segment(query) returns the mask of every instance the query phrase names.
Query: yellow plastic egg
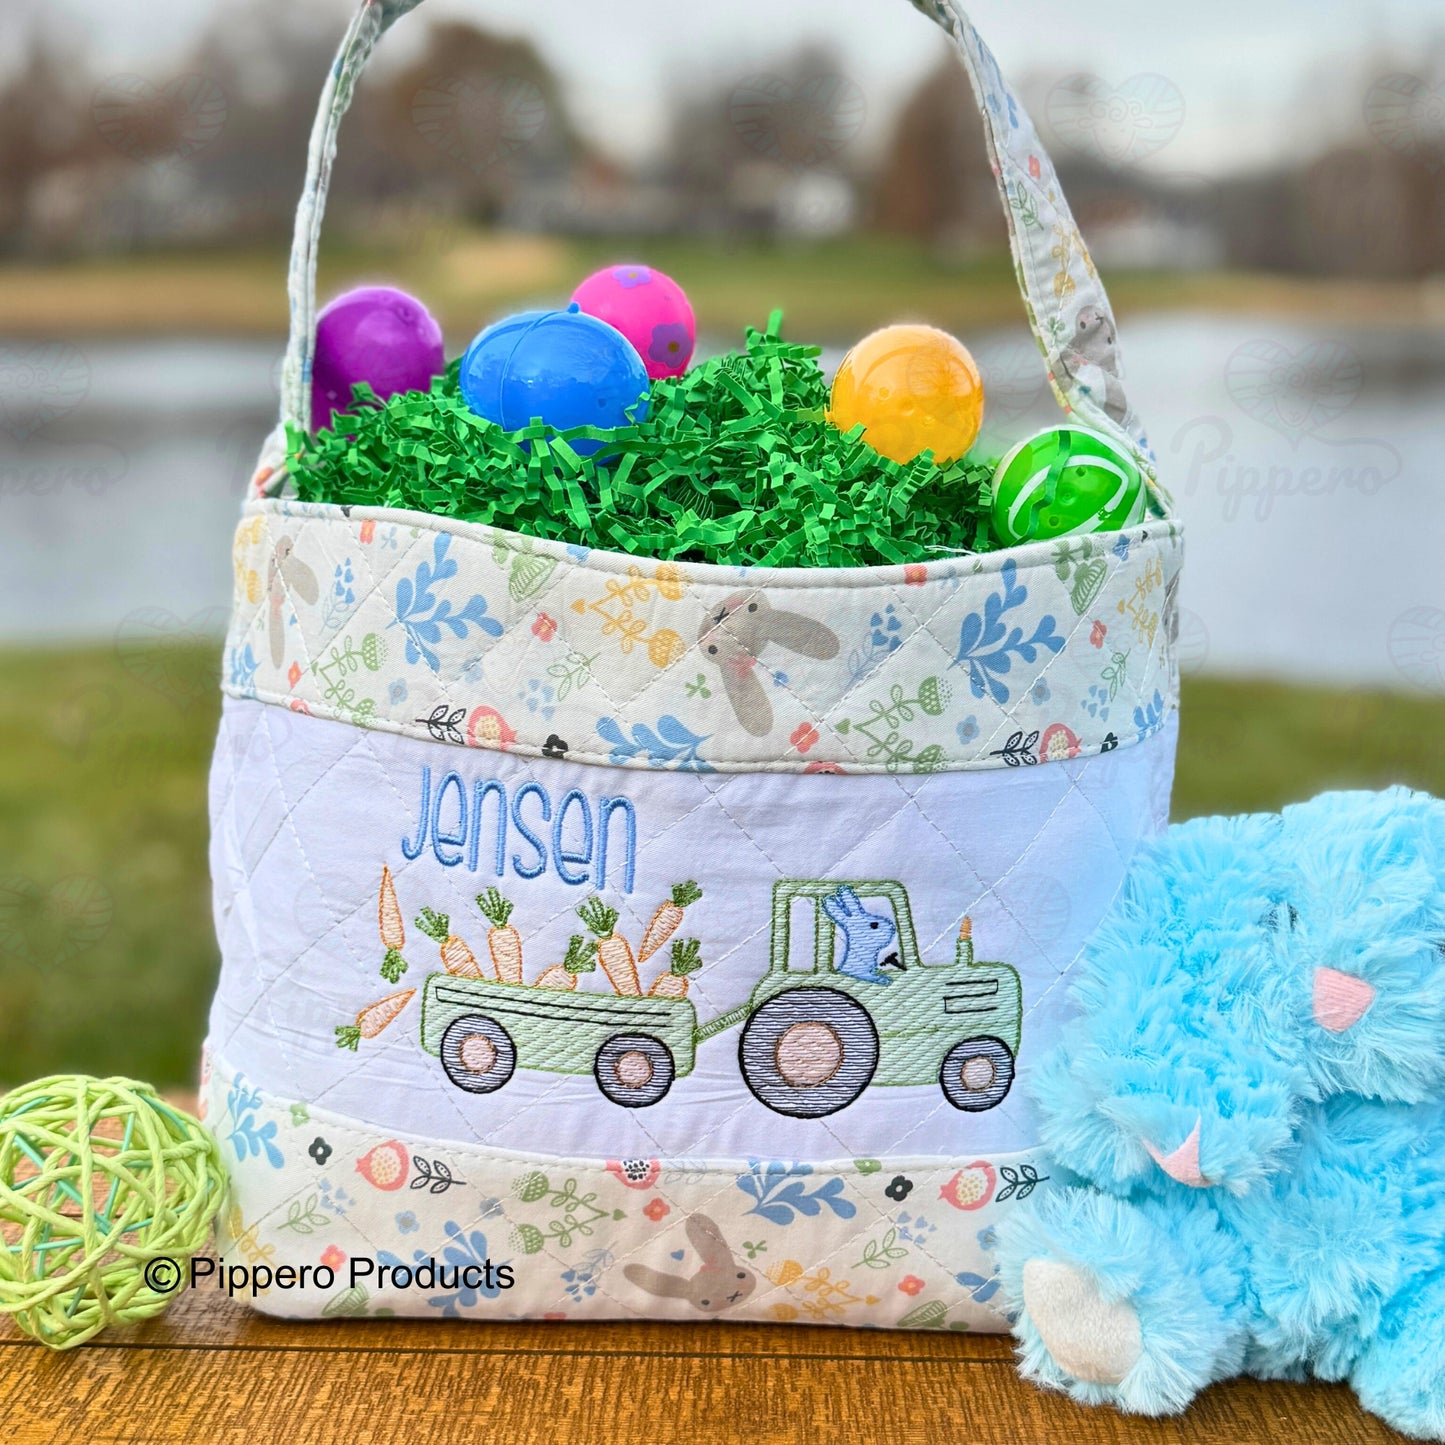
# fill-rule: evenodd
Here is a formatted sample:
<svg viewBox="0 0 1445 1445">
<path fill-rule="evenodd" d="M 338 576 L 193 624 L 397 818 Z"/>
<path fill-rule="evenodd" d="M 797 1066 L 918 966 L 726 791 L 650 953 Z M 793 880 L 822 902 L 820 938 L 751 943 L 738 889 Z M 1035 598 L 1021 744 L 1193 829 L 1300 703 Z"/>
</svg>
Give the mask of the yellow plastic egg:
<svg viewBox="0 0 1445 1445">
<path fill-rule="evenodd" d="M 978 367 L 964 344 L 942 330 L 926 325 L 893 325 L 874 332 L 857 343 L 842 360 L 832 386 L 828 420 L 845 432 L 861 424 L 866 428 L 862 438 L 880 454 L 903 464 L 930 450 L 937 464 L 949 464 L 966 453 L 977 437 L 982 424 L 984 393 Z"/>
</svg>

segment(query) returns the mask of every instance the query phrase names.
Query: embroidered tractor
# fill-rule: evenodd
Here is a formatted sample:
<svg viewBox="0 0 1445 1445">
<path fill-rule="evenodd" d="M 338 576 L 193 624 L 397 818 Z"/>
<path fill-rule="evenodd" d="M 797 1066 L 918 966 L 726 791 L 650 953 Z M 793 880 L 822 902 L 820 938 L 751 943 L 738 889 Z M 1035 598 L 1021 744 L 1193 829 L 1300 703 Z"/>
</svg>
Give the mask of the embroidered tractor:
<svg viewBox="0 0 1445 1445">
<path fill-rule="evenodd" d="M 675 1079 L 693 1072 L 698 1045 L 741 1024 L 738 1052 L 741 1074 L 753 1094 L 770 1109 L 791 1117 L 818 1118 L 844 1109 L 869 1086 L 937 1085 L 951 1106 L 970 1113 L 992 1109 L 1006 1097 L 1013 1081 L 1022 1019 L 1020 976 L 1007 963 L 975 962 L 969 920 L 963 920 L 953 962 L 933 964 L 921 961 L 907 891 L 898 881 L 781 880 L 773 886 L 770 966 L 745 1003 L 700 1026 L 690 1000 L 562 991 L 434 973 L 426 983 L 421 1028 L 423 1048 L 439 1059 L 450 1081 L 465 1092 L 487 1094 L 505 1086 L 517 1068 L 594 1077 L 603 1095 L 624 1107 L 648 1107 L 666 1096 Z M 792 948 L 799 910 L 811 935 L 811 950 Z"/>
</svg>

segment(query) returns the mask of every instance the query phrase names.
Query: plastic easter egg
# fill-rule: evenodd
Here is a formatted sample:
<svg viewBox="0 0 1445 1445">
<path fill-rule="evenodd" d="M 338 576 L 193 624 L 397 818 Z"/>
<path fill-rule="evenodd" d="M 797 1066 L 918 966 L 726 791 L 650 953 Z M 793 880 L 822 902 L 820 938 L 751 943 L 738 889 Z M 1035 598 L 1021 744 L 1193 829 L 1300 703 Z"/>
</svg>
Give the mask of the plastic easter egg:
<svg viewBox="0 0 1445 1445">
<path fill-rule="evenodd" d="M 605 268 L 590 275 L 579 285 L 571 298 L 584 312 L 605 321 L 627 337 L 641 357 L 650 379 L 678 376 L 687 368 L 695 347 L 696 328 L 693 310 L 681 286 L 663 272 L 640 264 L 624 264 Z"/>
<path fill-rule="evenodd" d="M 353 384 L 365 381 L 383 399 L 403 391 L 426 390 L 446 366 L 441 329 L 421 302 L 395 287 L 374 286 L 354 289 L 330 301 L 318 315 L 312 377 L 312 427 L 315 432 L 330 426 L 332 412 L 350 410 Z"/>
<path fill-rule="evenodd" d="M 644 417 L 649 378 L 636 349 L 614 326 L 582 312 L 574 303 L 564 311 L 531 311 L 511 316 L 482 331 L 467 349 L 459 371 L 462 396 L 472 411 L 512 432 L 538 418 L 558 431 L 585 425 L 613 428 Z M 603 443 L 582 439 L 570 443 L 579 454 L 592 455 Z"/>
<path fill-rule="evenodd" d="M 1146 496 L 1142 475 L 1131 459 L 1115 442 L 1092 430 L 1074 424 L 1048 428 L 1016 445 L 1001 461 L 994 478 L 991 517 L 993 532 L 1001 546 L 1120 529 L 1137 524 L 1144 517 Z"/>
<path fill-rule="evenodd" d="M 978 369 L 969 351 L 955 338 L 936 328 L 923 325 L 895 325 L 878 330 L 858 342 L 845 356 L 836 373 L 831 392 L 829 420 L 842 432 L 864 425 L 863 440 L 882 455 L 902 464 L 930 450 L 937 465 L 947 465 L 966 453 L 976 439 L 983 420 L 984 392 Z"/>
</svg>

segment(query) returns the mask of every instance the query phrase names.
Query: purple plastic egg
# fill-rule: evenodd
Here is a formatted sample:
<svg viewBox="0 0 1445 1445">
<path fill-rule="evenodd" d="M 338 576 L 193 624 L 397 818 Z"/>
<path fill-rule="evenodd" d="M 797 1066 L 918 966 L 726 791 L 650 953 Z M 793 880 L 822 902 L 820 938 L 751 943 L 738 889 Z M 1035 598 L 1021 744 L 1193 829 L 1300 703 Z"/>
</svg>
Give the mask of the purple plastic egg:
<svg viewBox="0 0 1445 1445">
<path fill-rule="evenodd" d="M 382 400 L 409 390 L 426 390 L 446 366 L 441 328 L 419 300 L 394 287 L 371 286 L 353 289 L 331 300 L 318 315 L 312 384 L 312 430 L 317 431 L 330 426 L 333 411 L 349 411 L 354 383 L 365 381 Z"/>
</svg>

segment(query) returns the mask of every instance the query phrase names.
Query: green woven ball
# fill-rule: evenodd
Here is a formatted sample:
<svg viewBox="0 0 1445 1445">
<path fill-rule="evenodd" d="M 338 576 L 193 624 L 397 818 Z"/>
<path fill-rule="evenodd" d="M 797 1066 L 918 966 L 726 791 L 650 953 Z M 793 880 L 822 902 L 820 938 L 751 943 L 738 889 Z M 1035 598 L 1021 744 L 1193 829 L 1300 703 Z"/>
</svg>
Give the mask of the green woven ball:
<svg viewBox="0 0 1445 1445">
<path fill-rule="evenodd" d="M 180 1290 L 190 1257 L 203 1247 L 224 1194 L 225 1170 L 216 1142 L 196 1119 L 164 1103 L 149 1086 L 122 1078 L 55 1076 L 25 1086 L 0 1099 L 0 1314 L 12 1315 L 23 1332 L 58 1350 L 81 1344 L 109 1325 L 134 1323 L 160 1314 Z"/>
</svg>

